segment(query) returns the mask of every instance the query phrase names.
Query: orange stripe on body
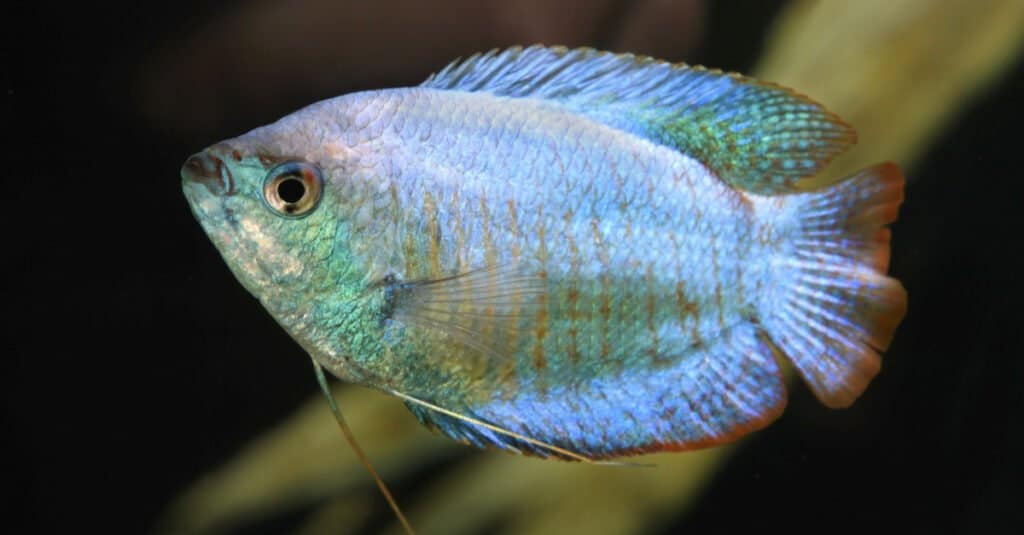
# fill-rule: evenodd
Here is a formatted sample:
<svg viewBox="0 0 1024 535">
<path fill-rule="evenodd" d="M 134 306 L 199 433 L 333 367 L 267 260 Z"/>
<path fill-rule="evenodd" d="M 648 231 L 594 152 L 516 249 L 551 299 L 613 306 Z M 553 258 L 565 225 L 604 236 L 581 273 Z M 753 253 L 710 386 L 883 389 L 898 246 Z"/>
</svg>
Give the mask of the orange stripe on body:
<svg viewBox="0 0 1024 535">
<path fill-rule="evenodd" d="M 452 232 L 455 238 L 455 249 L 456 271 L 461 273 L 470 268 L 466 263 L 466 234 L 462 219 L 462 214 L 459 208 L 459 190 L 455 189 L 452 193 L 450 206 L 449 210 L 453 217 L 453 227 Z"/>
<path fill-rule="evenodd" d="M 499 320 L 495 319 L 496 311 L 493 304 L 489 303 L 481 310 L 469 303 L 467 307 L 474 315 L 481 316 L 473 320 L 481 340 L 488 341 L 491 346 L 497 348 L 505 345 L 508 350 L 513 350 L 509 340 L 498 339 L 503 333 L 497 329 Z M 480 223 L 482 234 L 483 245 L 485 252 L 485 267 L 489 269 L 494 268 L 496 264 L 496 256 L 493 229 L 485 195 L 481 194 L 479 201 L 479 207 L 481 219 Z M 486 287 L 496 287 L 493 280 L 487 283 Z M 515 331 L 504 331 L 510 335 Z M 488 369 L 494 364 L 488 363 Z M 506 323 L 510 320 L 506 319 L 502 323 Z"/>
<path fill-rule="evenodd" d="M 514 260 L 517 262 L 520 260 L 522 251 L 522 235 L 519 226 L 517 212 L 514 199 L 508 199 L 507 204 L 509 219 L 509 230 L 512 236 L 510 251 Z"/>
<path fill-rule="evenodd" d="M 656 322 L 656 290 L 654 280 L 653 265 L 649 262 L 645 274 L 645 279 L 646 285 L 645 298 L 646 323 L 650 338 L 650 346 L 648 349 L 648 353 L 653 362 L 659 359 L 659 340 Z"/>
<path fill-rule="evenodd" d="M 569 321 L 567 354 L 569 361 L 573 364 L 579 363 L 580 357 L 578 346 L 578 323 L 580 316 L 578 308 L 579 304 L 579 290 L 580 268 L 579 248 L 575 240 L 571 229 L 573 214 L 573 210 L 568 210 L 564 216 L 566 230 L 565 235 L 570 253 L 570 272 L 568 278 L 568 288 L 566 294 L 566 303 Z"/>
<path fill-rule="evenodd" d="M 722 278 L 719 263 L 719 250 L 717 245 L 718 239 L 713 236 L 710 241 L 711 248 L 710 255 L 712 266 L 712 274 L 714 282 L 714 294 L 716 309 L 717 320 L 721 328 L 725 328 L 722 288 Z"/>
<path fill-rule="evenodd" d="M 406 225 L 402 230 L 402 248 L 404 259 L 404 273 L 406 277 L 415 277 L 416 260 L 418 252 L 414 238 L 418 233 L 410 225 Z M 396 190 L 393 182 L 391 188 L 391 193 L 393 205 L 396 209 L 396 220 L 400 217 L 397 188 Z"/>
<path fill-rule="evenodd" d="M 680 247 L 676 236 L 674 232 L 670 232 L 669 236 L 675 251 L 677 277 L 675 289 L 676 303 L 679 323 L 681 328 L 686 326 L 688 319 L 692 319 L 691 330 L 692 343 L 697 346 L 702 345 L 703 341 L 698 329 L 700 314 L 700 310 L 696 303 L 687 297 L 685 285 L 685 280 L 682 271 Z"/>
<path fill-rule="evenodd" d="M 482 220 L 481 222 L 483 234 L 483 243 L 485 255 L 485 262 L 487 267 L 492 268 L 496 266 L 497 262 L 497 253 L 491 219 L 486 197 L 481 193 L 479 204 Z"/>
<path fill-rule="evenodd" d="M 432 278 L 441 278 L 440 255 L 440 233 L 438 217 L 439 216 L 437 204 L 430 192 L 425 192 L 423 201 L 425 214 L 427 218 L 427 255 L 430 268 L 429 276 Z"/>
<path fill-rule="evenodd" d="M 541 295 L 534 330 L 534 344 L 531 354 L 535 369 L 539 372 L 548 367 L 544 345 L 544 341 L 548 333 L 549 312 L 547 307 L 546 292 Z M 546 286 L 547 283 L 547 274 L 546 267 L 548 263 L 548 252 L 546 244 L 546 229 L 543 214 L 543 206 L 538 211 L 538 221 L 536 233 L 539 244 L 537 254 L 540 267 L 538 275 Z"/>
<path fill-rule="evenodd" d="M 606 246 L 601 235 L 597 219 L 591 219 L 591 225 L 594 243 L 602 269 L 599 278 L 600 283 L 599 300 L 599 316 L 601 323 L 598 330 L 601 338 L 600 356 L 602 361 L 607 361 L 610 354 L 609 332 L 611 309 L 610 304 L 611 282 L 609 273 L 610 269 L 610 263 Z"/>
<path fill-rule="evenodd" d="M 510 252 L 513 260 L 516 264 L 521 260 L 522 248 L 522 234 L 519 226 L 516 205 L 514 199 L 509 199 L 506 203 L 508 214 L 508 229 L 511 235 L 510 246 Z M 515 386 L 518 380 L 517 371 L 518 361 L 514 358 L 510 358 L 501 364 L 498 374 L 500 384 L 504 385 L 503 398 L 510 401 L 518 390 Z M 520 318 L 515 314 L 509 314 L 505 321 L 506 331 L 512 338 L 509 342 L 510 347 L 514 353 L 519 347 L 521 336 Z M 514 298 L 514 307 L 518 309 L 521 305 L 520 297 L 517 293 Z"/>
</svg>

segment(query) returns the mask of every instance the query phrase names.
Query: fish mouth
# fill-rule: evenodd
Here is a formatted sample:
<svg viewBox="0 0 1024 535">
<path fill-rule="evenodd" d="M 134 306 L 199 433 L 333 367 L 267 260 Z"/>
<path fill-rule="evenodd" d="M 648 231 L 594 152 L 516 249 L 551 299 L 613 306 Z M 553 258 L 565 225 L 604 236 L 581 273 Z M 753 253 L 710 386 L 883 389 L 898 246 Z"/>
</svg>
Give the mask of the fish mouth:
<svg viewBox="0 0 1024 535">
<path fill-rule="evenodd" d="M 186 164 L 183 168 L 183 193 L 195 218 L 239 282 L 254 295 L 261 295 L 261 289 L 267 286 L 272 279 L 270 269 L 260 257 L 258 250 L 247 236 L 240 213 L 244 213 L 246 208 L 236 203 L 245 203 L 245 197 L 220 194 L 220 187 L 215 183 L 211 186 L 207 177 L 196 177 L 186 173 L 186 167 L 191 167 L 187 173 L 194 173 L 194 166 Z"/>
<path fill-rule="evenodd" d="M 235 193 L 235 181 L 230 169 L 225 163 L 224 156 L 230 149 L 217 144 L 207 148 L 189 157 L 182 166 L 180 171 L 183 192 L 195 216 L 204 228 L 212 236 L 225 234 L 226 231 L 234 231 L 237 226 L 237 221 L 229 205 L 229 200 Z"/>
<path fill-rule="evenodd" d="M 184 163 L 180 172 L 183 184 L 203 185 L 213 196 L 224 196 L 233 195 L 235 190 L 234 178 L 230 170 L 218 153 L 218 147 L 214 146 L 192 155 Z"/>
<path fill-rule="evenodd" d="M 181 169 L 182 191 L 195 218 L 218 247 L 224 244 L 237 242 L 238 222 L 233 209 L 229 205 L 229 199 L 233 198 L 233 179 L 219 158 L 203 151 L 188 158 Z"/>
</svg>

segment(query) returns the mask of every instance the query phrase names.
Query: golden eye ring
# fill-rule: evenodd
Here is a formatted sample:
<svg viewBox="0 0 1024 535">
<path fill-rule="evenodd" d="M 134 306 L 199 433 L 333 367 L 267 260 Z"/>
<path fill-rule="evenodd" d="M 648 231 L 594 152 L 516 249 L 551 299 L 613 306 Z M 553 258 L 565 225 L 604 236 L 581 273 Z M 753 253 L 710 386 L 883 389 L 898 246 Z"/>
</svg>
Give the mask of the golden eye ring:
<svg viewBox="0 0 1024 535">
<path fill-rule="evenodd" d="M 276 166 L 269 171 L 264 181 L 263 192 L 263 198 L 265 203 L 270 210 L 281 216 L 289 218 L 301 218 L 312 212 L 317 206 L 322 196 L 323 190 L 323 182 L 320 170 L 313 164 L 297 161 L 290 161 Z"/>
</svg>

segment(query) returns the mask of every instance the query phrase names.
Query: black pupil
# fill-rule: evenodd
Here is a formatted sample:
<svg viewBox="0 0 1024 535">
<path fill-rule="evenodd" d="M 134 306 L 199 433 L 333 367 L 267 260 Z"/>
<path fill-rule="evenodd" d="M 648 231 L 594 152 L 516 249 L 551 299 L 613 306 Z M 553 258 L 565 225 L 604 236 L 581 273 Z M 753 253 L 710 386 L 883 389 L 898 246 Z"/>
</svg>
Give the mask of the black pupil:
<svg viewBox="0 0 1024 535">
<path fill-rule="evenodd" d="M 288 177 L 281 181 L 277 187 L 277 192 L 280 199 L 286 203 L 295 203 L 302 199 L 305 194 L 306 189 L 302 180 L 294 177 Z"/>
</svg>

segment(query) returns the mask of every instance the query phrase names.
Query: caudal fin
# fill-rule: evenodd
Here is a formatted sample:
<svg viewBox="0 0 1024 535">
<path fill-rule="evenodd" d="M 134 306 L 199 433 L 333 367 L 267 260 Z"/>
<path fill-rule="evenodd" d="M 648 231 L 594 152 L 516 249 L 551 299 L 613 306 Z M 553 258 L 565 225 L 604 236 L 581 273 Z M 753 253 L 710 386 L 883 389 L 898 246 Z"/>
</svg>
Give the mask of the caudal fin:
<svg viewBox="0 0 1024 535">
<path fill-rule="evenodd" d="M 899 281 L 886 276 L 890 252 L 890 231 L 884 225 L 895 220 L 903 195 L 904 180 L 897 164 L 885 163 L 867 169 L 824 191 L 791 197 L 796 206 L 798 223 L 791 236 L 791 247 L 774 262 L 776 284 L 771 299 L 763 304 L 761 321 L 772 341 L 788 356 L 817 397 L 827 406 L 836 408 L 849 406 L 865 389 L 880 368 L 880 352 L 888 348 L 895 330 L 906 312 L 907 294 Z"/>
</svg>

